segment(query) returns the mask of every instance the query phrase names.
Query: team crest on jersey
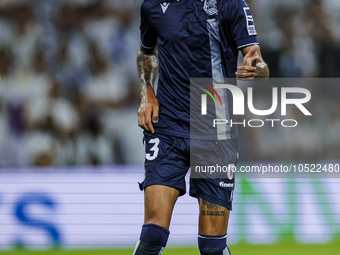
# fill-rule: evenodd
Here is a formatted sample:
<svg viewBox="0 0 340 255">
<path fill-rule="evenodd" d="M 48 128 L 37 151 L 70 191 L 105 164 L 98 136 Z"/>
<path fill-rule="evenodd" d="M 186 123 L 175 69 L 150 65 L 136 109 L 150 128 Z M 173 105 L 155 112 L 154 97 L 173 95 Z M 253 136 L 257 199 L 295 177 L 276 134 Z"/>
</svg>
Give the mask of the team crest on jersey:
<svg viewBox="0 0 340 255">
<path fill-rule="evenodd" d="M 218 13 L 217 4 L 217 0 L 205 0 L 203 9 L 204 9 L 205 12 L 209 15 L 213 15 Z"/>
</svg>

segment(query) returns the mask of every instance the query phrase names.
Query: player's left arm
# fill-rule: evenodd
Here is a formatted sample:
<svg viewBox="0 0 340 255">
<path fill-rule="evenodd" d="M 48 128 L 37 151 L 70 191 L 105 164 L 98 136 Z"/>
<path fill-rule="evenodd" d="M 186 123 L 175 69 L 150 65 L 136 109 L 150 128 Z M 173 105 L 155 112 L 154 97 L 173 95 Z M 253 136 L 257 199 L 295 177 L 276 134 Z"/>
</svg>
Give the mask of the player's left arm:
<svg viewBox="0 0 340 255">
<path fill-rule="evenodd" d="M 243 54 L 244 58 L 243 59 L 243 65 L 238 67 L 236 73 L 236 78 L 240 80 L 248 81 L 253 80 L 260 82 L 262 82 L 266 81 L 269 77 L 269 68 L 267 64 L 263 59 L 259 45 L 252 45 L 254 46 L 249 46 L 244 48 L 241 50 Z"/>
</svg>

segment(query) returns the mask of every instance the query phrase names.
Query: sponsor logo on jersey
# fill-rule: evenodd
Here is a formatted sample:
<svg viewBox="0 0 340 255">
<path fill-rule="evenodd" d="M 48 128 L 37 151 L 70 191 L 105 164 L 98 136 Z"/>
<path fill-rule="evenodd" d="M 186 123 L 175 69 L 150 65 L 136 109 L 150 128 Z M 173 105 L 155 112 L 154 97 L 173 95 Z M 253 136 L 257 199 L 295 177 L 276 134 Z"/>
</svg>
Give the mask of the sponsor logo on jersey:
<svg viewBox="0 0 340 255">
<path fill-rule="evenodd" d="M 233 188 L 234 187 L 234 183 L 230 183 L 220 182 L 219 185 L 221 187 L 229 188 Z"/>
</svg>

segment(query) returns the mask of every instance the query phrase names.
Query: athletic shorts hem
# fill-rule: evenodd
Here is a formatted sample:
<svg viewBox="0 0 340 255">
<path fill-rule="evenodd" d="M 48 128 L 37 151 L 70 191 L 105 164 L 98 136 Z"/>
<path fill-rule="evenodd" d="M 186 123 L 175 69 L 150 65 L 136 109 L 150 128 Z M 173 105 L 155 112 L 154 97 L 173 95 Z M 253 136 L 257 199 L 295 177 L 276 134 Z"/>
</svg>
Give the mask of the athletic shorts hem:
<svg viewBox="0 0 340 255">
<path fill-rule="evenodd" d="M 201 192 L 196 192 L 194 193 L 190 193 L 190 196 L 195 197 L 199 197 L 210 202 L 220 205 L 225 207 L 231 211 L 232 211 L 232 202 L 228 202 L 228 201 L 211 196 Z"/>
<path fill-rule="evenodd" d="M 183 190 L 183 185 L 181 185 L 175 182 L 168 182 L 153 180 L 149 181 L 145 181 L 141 183 L 139 183 L 139 187 L 141 191 L 145 189 L 146 187 L 154 185 L 159 185 L 166 186 L 178 189 L 180 190 L 180 195 L 178 196 L 183 196 L 186 192 L 186 191 L 185 187 Z"/>
</svg>

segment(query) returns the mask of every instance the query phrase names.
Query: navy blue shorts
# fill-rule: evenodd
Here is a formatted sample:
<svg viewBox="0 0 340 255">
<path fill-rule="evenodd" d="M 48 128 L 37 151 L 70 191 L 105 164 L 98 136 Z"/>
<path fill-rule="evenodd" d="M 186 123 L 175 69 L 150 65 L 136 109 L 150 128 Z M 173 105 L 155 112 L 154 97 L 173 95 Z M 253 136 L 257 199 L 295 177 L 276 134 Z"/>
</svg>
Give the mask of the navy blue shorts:
<svg viewBox="0 0 340 255">
<path fill-rule="evenodd" d="M 156 133 L 157 134 L 144 133 L 145 159 L 145 173 L 144 180 L 140 185 L 140 189 L 142 190 L 151 185 L 161 185 L 173 187 L 180 190 L 180 195 L 184 195 L 186 191 L 185 177 L 191 165 L 190 191 L 189 192 L 190 196 L 197 197 L 225 207 L 231 210 L 235 180 L 234 174 L 212 175 L 204 171 L 206 166 L 211 166 L 215 168 L 215 171 L 223 167 L 231 165 L 237 166 L 238 156 L 237 138 L 228 140 L 197 140 L 182 138 Z M 199 150 L 194 150 L 191 148 L 199 148 Z M 202 174 L 200 176 L 200 170 L 202 170 Z M 193 161 L 195 166 L 193 168 Z"/>
</svg>

